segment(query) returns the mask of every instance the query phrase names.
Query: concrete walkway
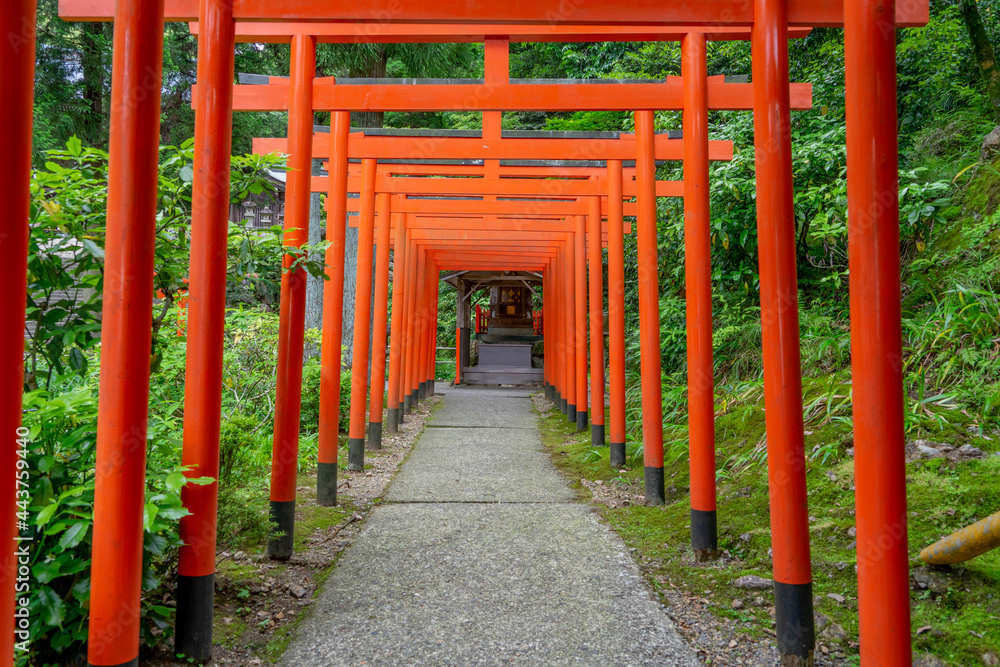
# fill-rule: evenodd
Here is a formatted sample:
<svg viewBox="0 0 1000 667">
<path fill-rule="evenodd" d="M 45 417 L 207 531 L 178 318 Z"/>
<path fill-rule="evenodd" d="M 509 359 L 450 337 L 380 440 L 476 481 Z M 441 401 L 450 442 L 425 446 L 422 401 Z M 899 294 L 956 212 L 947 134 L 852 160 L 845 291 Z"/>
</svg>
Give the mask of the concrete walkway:
<svg viewBox="0 0 1000 667">
<path fill-rule="evenodd" d="M 386 494 L 386 503 L 373 509 L 354 543 L 345 552 L 307 620 L 303 622 L 279 664 L 288 666 L 335 665 L 492 665 L 695 666 L 700 664 L 646 586 L 622 541 L 598 521 L 595 512 L 579 502 L 543 451 L 528 389 L 446 388 L 445 406 L 435 414 Z"/>
</svg>

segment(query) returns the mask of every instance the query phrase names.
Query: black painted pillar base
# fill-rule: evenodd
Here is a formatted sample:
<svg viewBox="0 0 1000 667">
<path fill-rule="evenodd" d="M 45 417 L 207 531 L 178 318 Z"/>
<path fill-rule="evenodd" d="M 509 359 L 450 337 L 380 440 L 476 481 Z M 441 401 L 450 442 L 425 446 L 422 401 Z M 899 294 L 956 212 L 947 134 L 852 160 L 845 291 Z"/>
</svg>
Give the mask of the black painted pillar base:
<svg viewBox="0 0 1000 667">
<path fill-rule="evenodd" d="M 317 503 L 322 506 L 335 506 L 337 501 L 337 487 L 338 463 L 327 463 L 319 462 L 317 468 Z"/>
<path fill-rule="evenodd" d="M 691 543 L 696 562 L 704 562 L 716 559 L 719 555 L 717 536 L 717 520 L 716 511 L 705 511 L 692 509 L 690 514 L 691 536 Z"/>
<path fill-rule="evenodd" d="M 139 664 L 138 657 L 118 665 L 110 666 L 98 666 L 88 662 L 88 667 L 138 667 Z"/>
<path fill-rule="evenodd" d="M 815 636 L 812 584 L 786 584 L 774 581 L 777 641 L 782 667 L 812 667 L 814 658 Z"/>
<path fill-rule="evenodd" d="M 359 471 L 363 470 L 364 464 L 364 450 L 365 442 L 364 438 L 349 438 L 348 443 L 348 469 L 351 471 Z"/>
<path fill-rule="evenodd" d="M 377 450 L 382 448 L 382 422 L 369 422 L 368 427 L 368 448 L 372 450 Z"/>
<path fill-rule="evenodd" d="M 585 410 L 577 410 L 576 417 L 576 421 L 577 431 L 583 431 L 587 429 L 588 423 L 588 412 Z"/>
<path fill-rule="evenodd" d="M 435 395 L 436 391 L 436 380 L 432 379 L 430 382 L 429 391 L 429 396 L 432 397 Z"/>
<path fill-rule="evenodd" d="M 398 433 L 398 428 L 400 412 L 399 408 L 388 408 L 386 415 L 387 422 L 386 423 L 386 429 L 388 433 Z"/>
<path fill-rule="evenodd" d="M 406 423 L 405 415 L 405 411 L 403 408 L 402 403 L 398 409 L 397 418 L 397 427 L 402 425 Z"/>
<path fill-rule="evenodd" d="M 412 410 L 412 398 L 409 394 L 403 397 L 402 412 L 402 416 L 409 415 Z M 402 424 L 402 418 L 401 421 Z"/>
<path fill-rule="evenodd" d="M 544 395 L 547 399 L 551 400 L 552 396 L 551 391 L 551 387 L 547 382 L 545 383 L 544 384 Z"/>
<path fill-rule="evenodd" d="M 212 656 L 214 597 L 215 573 L 202 576 L 178 576 L 176 593 L 177 599 L 174 646 L 175 654 L 199 663 L 207 662 Z"/>
<path fill-rule="evenodd" d="M 270 510 L 271 534 L 267 547 L 267 554 L 269 558 L 276 560 L 288 560 L 293 554 L 294 525 L 295 511 L 295 500 L 291 501 L 270 501 Z"/>
<path fill-rule="evenodd" d="M 573 424 L 577 423 L 576 422 L 576 406 L 567 403 L 567 407 L 566 411 L 567 421 Z"/>
<path fill-rule="evenodd" d="M 415 389 L 411 394 L 411 410 L 416 408 L 419 404 L 419 389 Z"/>
<path fill-rule="evenodd" d="M 560 395 L 558 399 L 560 411 L 565 414 L 569 413 L 568 412 L 568 404 L 567 400 Z"/>
<path fill-rule="evenodd" d="M 426 380 L 419 383 L 418 394 L 418 401 L 423 402 L 427 397 L 427 387 L 428 383 Z"/>
<path fill-rule="evenodd" d="M 654 505 L 661 505 L 665 503 L 665 495 L 664 472 L 662 467 L 656 468 L 648 466 L 644 468 L 644 481 L 645 497 L 647 504 Z"/>
<path fill-rule="evenodd" d="M 610 466 L 617 469 L 626 465 L 626 445 L 624 442 L 620 443 L 616 443 L 612 442 L 610 445 Z"/>
<path fill-rule="evenodd" d="M 592 438 L 592 447 L 605 447 L 605 426 L 602 424 L 591 424 Z"/>
</svg>

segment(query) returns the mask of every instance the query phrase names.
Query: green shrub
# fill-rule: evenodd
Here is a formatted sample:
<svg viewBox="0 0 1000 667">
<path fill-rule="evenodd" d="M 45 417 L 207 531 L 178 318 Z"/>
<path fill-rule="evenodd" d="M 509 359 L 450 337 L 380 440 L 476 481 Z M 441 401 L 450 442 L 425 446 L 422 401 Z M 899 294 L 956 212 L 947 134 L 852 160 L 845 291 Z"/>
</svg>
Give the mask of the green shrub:
<svg viewBox="0 0 1000 667">
<path fill-rule="evenodd" d="M 82 650 L 87 637 L 93 516 L 97 404 L 96 395 L 88 386 L 56 397 L 40 390 L 24 396 L 24 425 L 29 431 L 26 443 L 30 490 L 30 523 L 21 535 L 32 537 L 30 608 L 33 621 L 31 664 L 70 664 Z M 172 609 L 158 603 L 163 599 L 162 578 L 175 572 L 179 539 L 177 521 L 188 513 L 182 506 L 180 492 L 185 483 L 209 483 L 210 479 L 185 480 L 184 469 L 179 466 L 179 443 L 169 435 L 177 429 L 173 422 L 152 421 L 149 428 L 144 525 L 142 628 L 143 642 L 152 647 L 170 634 Z M 26 655 L 19 664 L 28 664 Z"/>
<path fill-rule="evenodd" d="M 237 478 L 242 480 L 247 472 L 248 463 L 251 459 L 257 440 L 255 433 L 259 426 L 259 422 L 253 418 L 241 413 L 235 413 L 222 422 L 220 430 L 220 486 L 228 486 Z"/>
<path fill-rule="evenodd" d="M 270 528 L 268 513 L 268 491 L 263 483 L 245 487 L 226 485 L 220 485 L 218 505 L 217 532 L 217 549 L 231 551 L 256 547 L 266 543 Z"/>
<path fill-rule="evenodd" d="M 320 410 L 319 406 L 321 370 L 318 360 L 312 360 L 305 365 L 303 372 L 301 407 L 301 427 L 305 433 L 317 433 L 318 429 Z M 346 432 L 349 426 L 351 393 L 351 369 L 341 370 L 340 387 L 339 428 L 340 432 Z"/>
</svg>

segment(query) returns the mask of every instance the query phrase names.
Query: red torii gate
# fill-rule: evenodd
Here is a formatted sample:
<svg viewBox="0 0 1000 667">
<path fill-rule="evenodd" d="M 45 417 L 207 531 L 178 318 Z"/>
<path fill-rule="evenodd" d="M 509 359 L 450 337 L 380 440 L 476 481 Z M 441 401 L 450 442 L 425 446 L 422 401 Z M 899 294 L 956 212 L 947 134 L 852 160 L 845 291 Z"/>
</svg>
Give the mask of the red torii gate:
<svg viewBox="0 0 1000 667">
<path fill-rule="evenodd" d="M 900 356 L 894 27 L 926 22 L 927 3 L 883 0 L 756 0 L 752 3 L 712 0 L 695 3 L 662 3 L 645 0 L 626 5 L 599 1 L 563 7 L 554 0 L 511 0 L 505 4 L 472 0 L 459 6 L 412 4 L 387 15 L 387 21 L 483 22 L 542 21 L 567 14 L 580 23 L 630 22 L 753 25 L 754 85 L 758 147 L 758 189 L 767 417 L 772 503 L 793 507 L 788 515 L 772 516 L 779 644 L 786 659 L 808 660 L 808 646 L 786 613 L 802 601 L 808 586 L 808 535 L 800 526 L 805 504 L 804 487 L 786 464 L 801 459 L 801 396 L 796 345 L 795 267 L 787 232 L 792 222 L 786 38 L 788 25 L 846 25 L 852 337 L 854 368 L 860 607 L 863 661 L 875 664 L 909 664 L 907 591 Z M 144 442 L 148 375 L 139 371 L 146 363 L 151 278 L 162 37 L 163 1 L 120 0 L 116 25 L 107 264 L 109 271 L 103 337 L 109 352 L 103 356 L 96 531 L 112 539 L 95 540 L 90 660 L 95 665 L 134 664 L 137 644 L 138 553 L 130 536 L 141 519 L 125 500 L 141 494 L 144 457 L 134 441 Z M 373 0 L 362 10 L 347 3 L 310 0 L 201 0 L 201 22 L 207 37 L 200 46 L 199 79 L 218 93 L 229 86 L 220 72 L 232 72 L 233 20 L 364 20 L 362 13 L 388 11 L 390 0 Z M 20 149 L 15 162 L 27 166 L 30 153 L 23 138 L 30 135 L 34 3 L 30 0 L 10 0 L 0 12 L 0 29 L 15 37 L 0 60 L 5 107 L 0 112 L 0 140 Z M 195 186 L 207 195 L 228 179 L 228 151 L 217 145 L 229 136 L 228 93 L 208 96 L 197 121 L 201 142 Z M 19 351 L 24 299 L 19 293 L 4 302 L 7 326 L 3 330 L 6 349 Z M 224 196 L 196 198 L 196 221 L 216 222 L 198 236 L 221 224 Z M 16 286 L 23 278 L 27 249 L 9 244 L 3 264 Z M 27 187 L 11 192 L 12 207 L 26 214 L 11 221 L 13 239 L 26 238 Z M 195 0 L 170 0 L 170 17 L 194 19 Z M 651 160 L 640 159 L 640 191 L 650 183 Z M 3 404 L 18 406 L 20 373 L 3 389 L 15 399 Z M 638 140 L 651 132 L 652 112 L 637 121 Z M 4 412 L 6 433 L 15 433 L 20 411 Z M 4 583 L 11 591 L 13 562 L 7 554 Z M 3 533 L 13 534 L 13 520 L 4 515 Z M 21 358 L 11 351 L 11 369 L 20 370 Z M 5 499 L 13 498 L 13 486 L 5 481 Z M 108 472 L 122 473 L 114 483 Z M 128 618 L 114 616 L 123 608 Z"/>
</svg>

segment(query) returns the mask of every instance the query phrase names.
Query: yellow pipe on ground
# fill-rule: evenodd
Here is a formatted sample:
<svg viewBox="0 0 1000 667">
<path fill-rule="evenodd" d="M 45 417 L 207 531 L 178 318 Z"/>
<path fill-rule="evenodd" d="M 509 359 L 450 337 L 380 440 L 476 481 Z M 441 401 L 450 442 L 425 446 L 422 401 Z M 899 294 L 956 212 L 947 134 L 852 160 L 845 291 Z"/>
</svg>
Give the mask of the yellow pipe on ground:
<svg viewBox="0 0 1000 667">
<path fill-rule="evenodd" d="M 947 537 L 923 549 L 920 554 L 921 559 L 928 564 L 937 565 L 944 565 L 964 562 L 1000 546 L 1000 511 Z"/>
</svg>

